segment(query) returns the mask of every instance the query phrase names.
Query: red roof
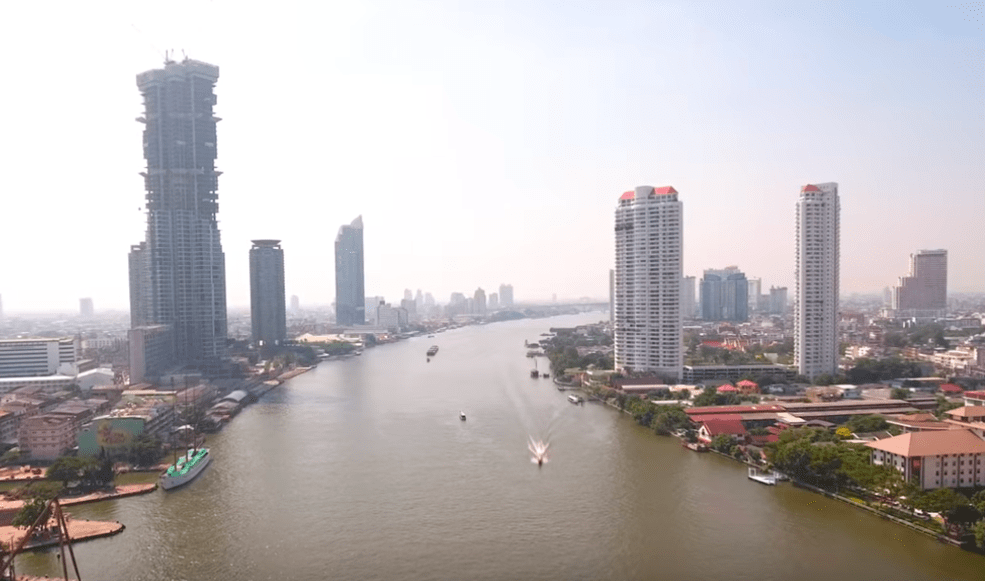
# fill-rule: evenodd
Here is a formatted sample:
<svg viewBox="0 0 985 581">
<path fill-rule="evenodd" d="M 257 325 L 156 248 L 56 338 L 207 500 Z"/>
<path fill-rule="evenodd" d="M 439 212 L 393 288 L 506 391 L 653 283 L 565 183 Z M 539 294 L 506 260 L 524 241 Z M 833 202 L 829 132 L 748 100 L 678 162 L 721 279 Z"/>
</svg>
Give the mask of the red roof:
<svg viewBox="0 0 985 581">
<path fill-rule="evenodd" d="M 635 198 L 635 192 L 633 191 L 629 191 L 625 192 L 621 195 L 620 200 L 631 200 Z"/>
<path fill-rule="evenodd" d="M 655 188 L 653 193 L 661 195 L 674 194 L 678 193 L 674 188 L 670 186 Z"/>
<path fill-rule="evenodd" d="M 970 397 L 976 399 L 985 399 L 985 391 L 968 391 L 964 393 L 964 397 Z"/>
<path fill-rule="evenodd" d="M 944 392 L 955 393 L 959 393 L 963 391 L 960 386 L 953 384 L 948 383 L 940 385 L 940 391 Z"/>
<path fill-rule="evenodd" d="M 702 415 L 699 417 L 694 419 L 697 423 L 701 423 L 712 420 L 719 421 L 741 421 L 741 414 L 725 413 L 721 414 L 712 414 Z"/>
<path fill-rule="evenodd" d="M 750 438 L 753 444 L 760 445 L 771 443 L 779 441 L 779 436 L 774 434 L 769 434 L 767 435 L 751 435 Z"/>
<path fill-rule="evenodd" d="M 734 414 L 758 412 L 781 412 L 786 411 L 784 407 L 778 405 L 766 404 L 758 405 L 717 406 L 702 406 L 690 408 L 684 411 L 690 416 L 705 416 L 711 414 Z M 696 421 L 701 421 L 701 418 L 695 418 Z"/>
<path fill-rule="evenodd" d="M 804 192 L 817 192 L 821 191 L 817 186 L 808 184 L 808 185 L 804 186 L 801 191 Z"/>
<path fill-rule="evenodd" d="M 716 348 L 720 348 L 723 347 L 723 343 L 719 341 L 703 341 L 700 345 L 707 346 Z"/>
<path fill-rule="evenodd" d="M 709 435 L 713 437 L 717 435 L 745 435 L 747 432 L 741 421 L 737 420 L 713 420 L 702 421 Z"/>
<path fill-rule="evenodd" d="M 758 384 L 756 382 L 749 380 L 742 380 L 737 383 L 738 386 L 745 387 L 749 386 L 750 387 L 758 387 Z"/>
<path fill-rule="evenodd" d="M 718 386 L 717 391 L 717 392 L 721 393 L 722 392 L 737 392 L 738 388 L 734 386 L 725 384 L 727 385 Z"/>
</svg>

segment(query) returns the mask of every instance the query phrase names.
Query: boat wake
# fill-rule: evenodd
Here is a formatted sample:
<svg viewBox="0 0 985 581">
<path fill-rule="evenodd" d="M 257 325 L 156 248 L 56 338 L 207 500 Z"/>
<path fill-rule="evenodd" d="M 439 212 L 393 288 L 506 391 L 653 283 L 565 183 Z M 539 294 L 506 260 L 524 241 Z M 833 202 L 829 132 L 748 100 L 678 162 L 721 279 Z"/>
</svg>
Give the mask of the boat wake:
<svg viewBox="0 0 985 581">
<path fill-rule="evenodd" d="M 529 437 L 528 448 L 532 454 L 531 463 L 542 465 L 548 462 L 549 458 L 547 453 L 550 444 L 539 440 L 534 440 L 533 437 Z"/>
</svg>

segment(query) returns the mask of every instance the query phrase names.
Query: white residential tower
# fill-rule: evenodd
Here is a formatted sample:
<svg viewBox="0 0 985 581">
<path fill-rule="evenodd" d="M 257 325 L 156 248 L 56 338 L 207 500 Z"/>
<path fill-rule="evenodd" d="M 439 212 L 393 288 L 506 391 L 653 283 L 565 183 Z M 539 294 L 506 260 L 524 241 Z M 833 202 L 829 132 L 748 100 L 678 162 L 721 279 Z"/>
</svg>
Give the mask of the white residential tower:
<svg viewBox="0 0 985 581">
<path fill-rule="evenodd" d="M 682 265 L 682 205 L 674 188 L 641 186 L 620 196 L 615 215 L 616 261 L 615 276 L 615 367 L 619 370 L 658 373 L 670 379 L 679 379 L 682 372 L 682 318 L 681 305 Z"/>
<path fill-rule="evenodd" d="M 797 250 L 796 255 L 795 358 L 799 373 L 812 379 L 823 374 L 837 374 L 839 359 L 838 338 L 840 207 L 837 182 L 803 186 L 797 206 L 796 223 Z"/>
</svg>

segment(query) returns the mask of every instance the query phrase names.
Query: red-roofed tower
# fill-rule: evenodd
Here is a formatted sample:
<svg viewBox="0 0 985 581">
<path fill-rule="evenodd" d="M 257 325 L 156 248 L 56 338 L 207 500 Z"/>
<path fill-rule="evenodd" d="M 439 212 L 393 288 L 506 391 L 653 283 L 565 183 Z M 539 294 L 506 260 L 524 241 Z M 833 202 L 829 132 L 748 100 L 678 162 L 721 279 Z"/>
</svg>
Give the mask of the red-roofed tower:
<svg viewBox="0 0 985 581">
<path fill-rule="evenodd" d="M 642 186 L 620 196 L 615 215 L 616 262 L 614 289 L 615 299 L 614 336 L 616 369 L 653 372 L 674 380 L 680 380 L 683 365 L 681 296 L 682 266 L 682 205 L 674 188 Z"/>
</svg>

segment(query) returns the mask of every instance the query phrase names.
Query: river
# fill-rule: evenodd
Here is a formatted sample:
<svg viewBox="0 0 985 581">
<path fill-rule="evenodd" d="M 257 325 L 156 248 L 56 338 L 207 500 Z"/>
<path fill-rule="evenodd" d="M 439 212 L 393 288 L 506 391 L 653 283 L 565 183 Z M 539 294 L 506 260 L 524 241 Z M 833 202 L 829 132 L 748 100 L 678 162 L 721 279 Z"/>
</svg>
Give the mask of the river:
<svg viewBox="0 0 985 581">
<path fill-rule="evenodd" d="M 535 340 L 550 327 L 598 321 L 606 315 L 598 313 L 474 326 L 370 349 L 361 357 L 324 363 L 268 394 L 210 440 L 215 460 L 200 477 L 184 489 L 70 508 L 73 517 L 122 521 L 128 528 L 116 537 L 80 543 L 75 548 L 83 578 L 89 581 L 190 580 L 493 580 L 516 579 L 573 580 L 674 580 L 905 579 L 910 581 L 985 578 L 985 560 L 838 502 L 786 485 L 767 487 L 748 481 L 743 465 L 712 455 L 687 452 L 673 439 L 653 435 L 624 414 L 599 404 L 571 405 L 549 380 L 530 378 L 523 340 Z M 19 556 L 19 574 L 60 575 L 56 551 Z M 528 436 L 550 440 L 550 462 L 539 468 L 528 459 Z M 441 348 L 429 364 L 424 353 L 431 343 Z"/>
</svg>

